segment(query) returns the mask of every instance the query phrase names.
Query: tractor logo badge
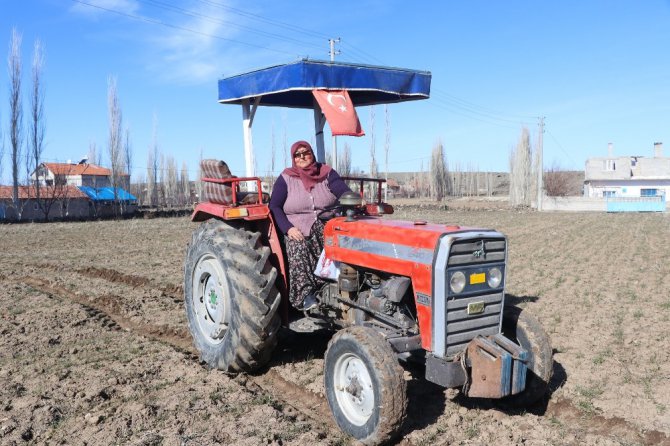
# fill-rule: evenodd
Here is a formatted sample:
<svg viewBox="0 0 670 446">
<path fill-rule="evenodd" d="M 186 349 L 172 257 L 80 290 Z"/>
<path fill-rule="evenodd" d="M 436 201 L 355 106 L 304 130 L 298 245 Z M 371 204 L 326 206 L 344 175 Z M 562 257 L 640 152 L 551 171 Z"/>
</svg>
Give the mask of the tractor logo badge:
<svg viewBox="0 0 670 446">
<path fill-rule="evenodd" d="M 480 243 L 479 249 L 476 250 L 472 253 L 473 257 L 478 258 L 485 258 L 486 254 L 484 243 L 483 239 Z"/>
</svg>

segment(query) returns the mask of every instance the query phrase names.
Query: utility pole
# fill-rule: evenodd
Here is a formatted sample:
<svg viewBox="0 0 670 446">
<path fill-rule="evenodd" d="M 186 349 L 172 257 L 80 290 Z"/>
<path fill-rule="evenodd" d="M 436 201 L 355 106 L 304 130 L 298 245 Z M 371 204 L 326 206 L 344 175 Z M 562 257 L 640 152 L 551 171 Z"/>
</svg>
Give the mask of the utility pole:
<svg viewBox="0 0 670 446">
<path fill-rule="evenodd" d="M 537 171 L 537 211 L 542 211 L 543 184 L 543 144 L 544 122 L 545 117 L 539 117 L 538 128 L 538 132 Z"/>
<path fill-rule="evenodd" d="M 334 63 L 335 56 L 340 54 L 340 50 L 335 50 L 335 43 L 340 43 L 341 39 L 339 37 L 336 39 L 329 39 L 329 45 L 330 49 L 329 51 L 330 61 Z M 337 169 L 337 137 L 332 135 L 332 154 L 331 158 L 332 158 L 331 162 L 334 169 Z"/>
</svg>

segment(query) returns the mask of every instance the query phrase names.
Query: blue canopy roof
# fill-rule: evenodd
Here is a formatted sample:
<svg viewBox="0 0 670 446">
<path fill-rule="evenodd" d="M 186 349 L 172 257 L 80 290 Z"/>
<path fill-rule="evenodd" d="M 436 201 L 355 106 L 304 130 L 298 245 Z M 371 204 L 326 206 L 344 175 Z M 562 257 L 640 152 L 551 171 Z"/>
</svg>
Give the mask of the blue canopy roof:
<svg viewBox="0 0 670 446">
<path fill-rule="evenodd" d="M 292 63 L 273 66 L 221 79 L 218 83 L 219 102 L 227 104 L 241 104 L 243 99 L 261 97 L 259 105 L 301 108 L 313 108 L 314 100 L 311 90 L 316 89 L 347 89 L 352 101 L 357 106 L 399 102 L 429 98 L 431 76 L 430 72 L 387 67 L 303 59 Z"/>
<path fill-rule="evenodd" d="M 99 188 L 95 188 L 87 186 L 79 186 L 79 189 L 87 195 L 91 200 L 96 201 L 113 201 L 115 197 L 114 196 L 114 188 L 110 187 Z M 131 194 L 123 189 L 119 188 L 116 188 L 117 192 L 117 200 L 122 201 L 137 201 L 136 197 Z"/>
</svg>

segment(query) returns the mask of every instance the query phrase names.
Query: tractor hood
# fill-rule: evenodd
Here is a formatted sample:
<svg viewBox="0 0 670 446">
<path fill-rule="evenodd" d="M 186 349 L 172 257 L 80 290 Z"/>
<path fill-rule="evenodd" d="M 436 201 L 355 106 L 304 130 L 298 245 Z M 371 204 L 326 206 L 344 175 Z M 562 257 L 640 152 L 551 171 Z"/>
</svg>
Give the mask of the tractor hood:
<svg viewBox="0 0 670 446">
<path fill-rule="evenodd" d="M 431 269 L 439 241 L 444 235 L 478 234 L 482 237 L 491 236 L 500 236 L 499 232 L 487 229 L 464 227 L 456 225 L 428 223 L 424 221 L 415 221 L 389 220 L 373 217 L 363 217 L 348 221 L 343 217 L 330 220 L 325 226 L 324 237 L 327 258 L 349 264 L 384 270 L 391 273 L 411 276 L 416 268 Z"/>
</svg>

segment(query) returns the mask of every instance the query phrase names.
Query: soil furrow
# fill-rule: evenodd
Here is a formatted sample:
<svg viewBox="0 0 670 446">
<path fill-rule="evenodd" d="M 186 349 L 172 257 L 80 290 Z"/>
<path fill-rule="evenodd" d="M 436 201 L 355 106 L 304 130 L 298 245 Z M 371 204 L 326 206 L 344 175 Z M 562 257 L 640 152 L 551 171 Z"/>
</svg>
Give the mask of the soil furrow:
<svg viewBox="0 0 670 446">
<path fill-rule="evenodd" d="M 179 330 L 159 325 L 137 324 L 118 312 L 118 306 L 108 304 L 106 300 L 93 302 L 69 291 L 61 286 L 55 286 L 42 279 L 31 277 L 25 277 L 15 283 L 20 283 L 49 295 L 65 301 L 72 301 L 82 306 L 90 317 L 94 318 L 106 328 L 111 329 L 122 329 L 158 342 L 169 345 L 178 351 L 189 355 L 191 360 L 197 361 L 199 354 L 192 345 L 190 335 L 187 330 Z M 331 416 L 326 400 L 322 397 L 281 377 L 276 371 L 269 369 L 263 373 L 251 375 L 247 375 L 239 381 L 247 390 L 257 393 L 258 389 L 270 395 L 315 421 L 324 424 L 335 434 L 339 434 L 337 426 Z M 291 399 L 287 400 L 284 395 L 290 395 Z M 254 389 L 254 384 L 259 388 Z"/>
<path fill-rule="evenodd" d="M 42 279 L 31 277 L 24 277 L 18 282 L 58 298 L 75 302 L 86 308 L 89 315 L 101 321 L 102 325 L 109 329 L 121 328 L 125 330 L 171 346 L 181 352 L 188 354 L 192 360 L 197 360 L 198 354 L 193 347 L 187 330 L 179 330 L 159 325 L 138 324 L 119 313 L 117 305 L 109 304 L 109 300 L 98 300 L 94 302 L 75 294 L 60 286 L 55 286 Z M 585 416 L 568 398 L 560 398 L 549 402 L 545 415 L 557 418 L 563 423 L 571 425 L 573 429 L 608 437 L 625 439 L 645 446 L 660 445 L 670 445 L 670 438 L 660 431 L 653 430 L 641 432 L 636 426 L 619 417 L 608 418 L 598 415 Z M 239 382 L 250 391 L 255 392 L 254 384 L 263 392 L 269 394 L 313 420 L 324 424 L 329 430 L 336 432 L 337 428 L 325 398 L 285 379 L 275 369 L 268 369 L 263 373 L 246 376 Z M 149 285 L 149 281 L 141 282 L 136 280 L 136 286 Z M 121 277 L 107 273 L 104 277 Z M 415 444 L 410 440 L 403 444 Z M 96 269 L 88 269 L 88 274 Z M 290 395 L 290 401 L 284 395 Z"/>
</svg>

